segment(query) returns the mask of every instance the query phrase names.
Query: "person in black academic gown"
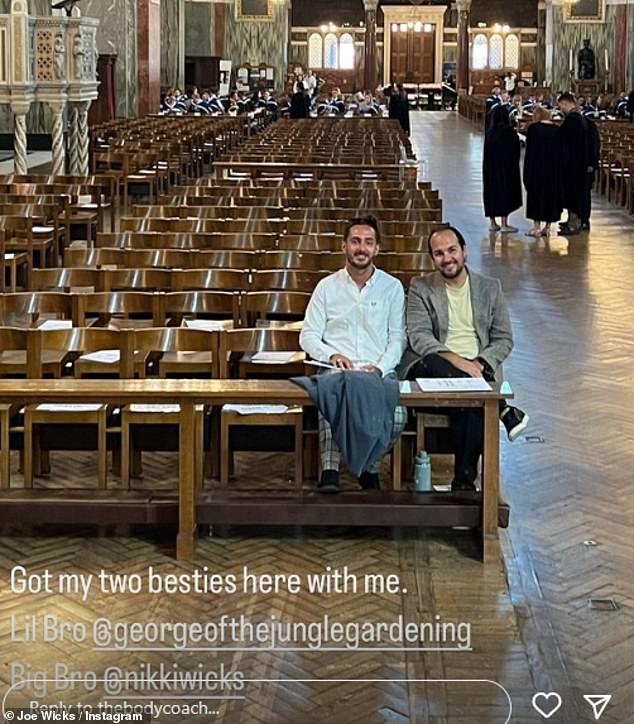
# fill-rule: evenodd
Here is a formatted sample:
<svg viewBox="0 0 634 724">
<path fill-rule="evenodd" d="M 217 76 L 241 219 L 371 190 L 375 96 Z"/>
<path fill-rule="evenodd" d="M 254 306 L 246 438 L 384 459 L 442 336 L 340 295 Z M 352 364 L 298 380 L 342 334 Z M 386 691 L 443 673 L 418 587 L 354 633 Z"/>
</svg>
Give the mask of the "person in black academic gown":
<svg viewBox="0 0 634 724">
<path fill-rule="evenodd" d="M 290 111 L 290 118 L 295 119 L 306 118 L 310 118 L 310 100 L 304 86 L 303 82 L 298 82 L 296 92 L 291 96 Z"/>
<path fill-rule="evenodd" d="M 558 100 L 558 105 L 565 118 L 560 130 L 560 149 L 559 160 L 561 205 L 568 210 L 568 219 L 561 227 L 559 233 L 566 236 L 576 235 L 582 231 L 582 224 L 590 218 L 588 178 L 594 171 L 593 135 L 589 126 L 590 121 L 580 113 L 573 95 L 569 93 L 562 93 Z"/>
<path fill-rule="evenodd" d="M 410 133 L 410 129 L 409 106 L 407 94 L 400 83 L 392 87 L 389 97 L 389 110 L 388 114 L 390 118 L 399 120 L 401 126 L 408 136 Z"/>
<path fill-rule="evenodd" d="M 535 106 L 533 113 L 533 123 L 528 127 L 523 172 L 524 185 L 526 189 L 526 216 L 533 221 L 533 227 L 526 234 L 536 238 L 541 236 L 549 237 L 551 223 L 559 220 L 561 215 L 558 167 L 559 141 L 559 128 L 553 124 L 550 111 L 540 106 Z M 546 222 L 542 229 L 541 222 Z"/>
<path fill-rule="evenodd" d="M 629 117 L 630 123 L 634 123 L 634 90 L 632 90 L 628 97 L 627 106 L 627 110 Z"/>
<path fill-rule="evenodd" d="M 520 143 L 518 135 L 511 125 L 508 110 L 501 105 L 492 110 L 491 124 L 485 135 L 483 162 L 483 191 L 485 215 L 490 219 L 490 231 L 500 231 L 504 233 L 515 233 L 518 229 L 508 224 L 508 215 L 522 206 L 522 195 L 520 169 Z M 501 216 L 501 228 L 497 223 L 497 216 Z"/>
</svg>

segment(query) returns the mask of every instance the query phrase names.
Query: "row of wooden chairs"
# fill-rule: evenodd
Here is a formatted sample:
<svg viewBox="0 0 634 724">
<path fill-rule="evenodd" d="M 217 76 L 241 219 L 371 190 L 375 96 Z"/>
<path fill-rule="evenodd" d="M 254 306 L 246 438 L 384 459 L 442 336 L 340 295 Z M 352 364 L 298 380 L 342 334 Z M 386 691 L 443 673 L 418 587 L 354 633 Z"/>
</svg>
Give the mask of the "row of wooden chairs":
<svg viewBox="0 0 634 724">
<path fill-rule="evenodd" d="M 24 328 L 37 328 L 43 325 L 47 328 L 110 326 L 117 329 L 150 326 L 180 326 L 190 320 L 198 320 L 193 326 L 212 328 L 223 328 L 273 325 L 302 322 L 310 296 L 308 292 L 276 291 L 237 292 L 215 291 L 155 292 L 122 291 L 112 292 L 20 292 L 0 295 L 0 325 Z"/>
<path fill-rule="evenodd" d="M 62 370 L 67 371 L 71 367 L 74 375 L 80 377 L 86 374 L 124 378 L 142 377 L 151 372 L 155 376 L 192 375 L 209 378 L 227 378 L 239 372 L 247 354 L 246 364 L 258 365 L 252 355 L 264 351 L 289 351 L 301 358 L 297 331 L 263 328 L 207 332 L 181 327 L 116 330 L 90 327 L 67 330 L 29 330 L 0 328 L 0 346 L 3 356 L 9 353 L 21 354 L 28 378 L 39 379 L 43 377 L 47 354 L 62 356 Z M 136 425 L 178 424 L 178 406 L 165 407 L 160 405 L 126 406 L 116 418 L 106 405 L 97 403 L 89 405 L 28 405 L 22 414 L 4 405 L 0 411 L 1 436 L 0 462 L 1 488 L 10 487 L 10 434 L 23 433 L 23 453 L 24 487 L 32 488 L 34 474 L 42 464 L 39 448 L 39 428 L 48 425 L 90 425 L 97 428 L 98 470 L 98 487 L 105 490 L 107 483 L 107 439 L 109 433 L 120 436 L 121 481 L 123 489 L 129 487 L 131 464 L 131 426 Z M 198 461 L 197 484 L 202 485 L 204 407 L 197 406 L 195 455 Z M 228 473 L 228 449 L 223 456 L 226 469 L 221 479 L 226 480 Z M 228 446 L 228 434 L 223 437 Z"/>
<path fill-rule="evenodd" d="M 601 153 L 598 173 L 595 179 L 595 187 L 598 192 L 606 196 L 609 201 L 613 201 L 617 204 L 627 209 L 630 213 L 634 213 L 634 185 L 632 181 L 632 175 L 634 171 L 634 128 L 629 123 L 612 121 L 598 124 L 601 140 Z"/>
</svg>

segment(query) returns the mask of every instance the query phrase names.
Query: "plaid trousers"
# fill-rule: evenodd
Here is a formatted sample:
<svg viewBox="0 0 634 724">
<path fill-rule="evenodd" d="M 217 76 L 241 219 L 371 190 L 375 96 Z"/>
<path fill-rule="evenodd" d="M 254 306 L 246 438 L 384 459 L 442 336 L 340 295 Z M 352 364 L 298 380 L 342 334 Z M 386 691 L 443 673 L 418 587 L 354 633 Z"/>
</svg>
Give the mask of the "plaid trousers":
<svg viewBox="0 0 634 724">
<path fill-rule="evenodd" d="M 332 470 L 339 470 L 341 458 L 341 454 L 333 439 L 332 434 L 331 426 L 321 414 L 319 414 L 319 438 L 321 467 L 322 471 L 327 469 Z M 407 409 L 402 406 L 396 406 L 394 414 L 391 439 L 389 447 L 390 451 L 399 438 L 404 428 L 407 421 Z M 376 462 L 368 472 L 377 472 L 380 460 Z"/>
</svg>

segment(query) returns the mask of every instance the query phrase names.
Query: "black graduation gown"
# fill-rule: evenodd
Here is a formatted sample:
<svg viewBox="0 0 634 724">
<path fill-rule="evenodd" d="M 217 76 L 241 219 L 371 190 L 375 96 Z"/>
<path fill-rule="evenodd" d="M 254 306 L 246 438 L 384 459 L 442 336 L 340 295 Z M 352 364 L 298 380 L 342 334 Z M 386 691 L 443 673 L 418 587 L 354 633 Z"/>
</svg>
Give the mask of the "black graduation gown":
<svg viewBox="0 0 634 724">
<path fill-rule="evenodd" d="M 569 211 L 583 217 L 586 206 L 588 166 L 592 166 L 593 160 L 592 142 L 588 122 L 578 111 L 572 111 L 565 118 L 560 130 L 560 175 L 561 205 Z"/>
<path fill-rule="evenodd" d="M 513 128 L 499 128 L 489 130 L 484 138 L 484 155 L 482 164 L 484 195 L 484 211 L 486 217 L 507 216 L 522 205 L 522 181 L 520 175 L 520 140 Z"/>
<path fill-rule="evenodd" d="M 523 172 L 524 185 L 527 193 L 526 200 L 526 217 L 534 221 L 553 222 L 560 220 L 562 210 L 560 199 L 561 195 L 559 187 L 558 158 L 560 141 L 559 136 L 559 129 L 556 125 L 539 122 L 535 122 L 528 127 Z"/>
<path fill-rule="evenodd" d="M 520 169 L 520 142 L 517 134 L 512 128 L 501 128 L 488 131 L 485 137 L 483 160 L 483 192 L 485 213 L 486 217 L 506 216 L 522 206 L 522 195 Z"/>
<path fill-rule="evenodd" d="M 310 114 L 310 101 L 303 91 L 292 94 L 290 109 L 290 117 L 295 119 L 304 118 L 309 118 Z"/>
<path fill-rule="evenodd" d="M 391 118 L 399 120 L 401 126 L 408 136 L 410 133 L 409 106 L 406 94 L 394 93 L 390 96 L 389 105 L 389 109 L 388 114 L 390 119 Z"/>
</svg>

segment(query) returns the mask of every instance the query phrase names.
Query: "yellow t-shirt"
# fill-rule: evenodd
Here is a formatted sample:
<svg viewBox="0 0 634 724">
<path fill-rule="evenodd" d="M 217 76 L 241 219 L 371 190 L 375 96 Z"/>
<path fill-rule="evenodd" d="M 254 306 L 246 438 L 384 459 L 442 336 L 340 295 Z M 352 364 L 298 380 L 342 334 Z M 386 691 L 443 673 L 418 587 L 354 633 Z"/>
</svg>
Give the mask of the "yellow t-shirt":
<svg viewBox="0 0 634 724">
<path fill-rule="evenodd" d="M 457 288 L 446 285 L 448 305 L 448 333 L 445 346 L 452 352 L 470 360 L 477 357 L 479 350 L 479 344 L 474 325 L 469 280 L 467 279 L 461 288 Z"/>
</svg>

